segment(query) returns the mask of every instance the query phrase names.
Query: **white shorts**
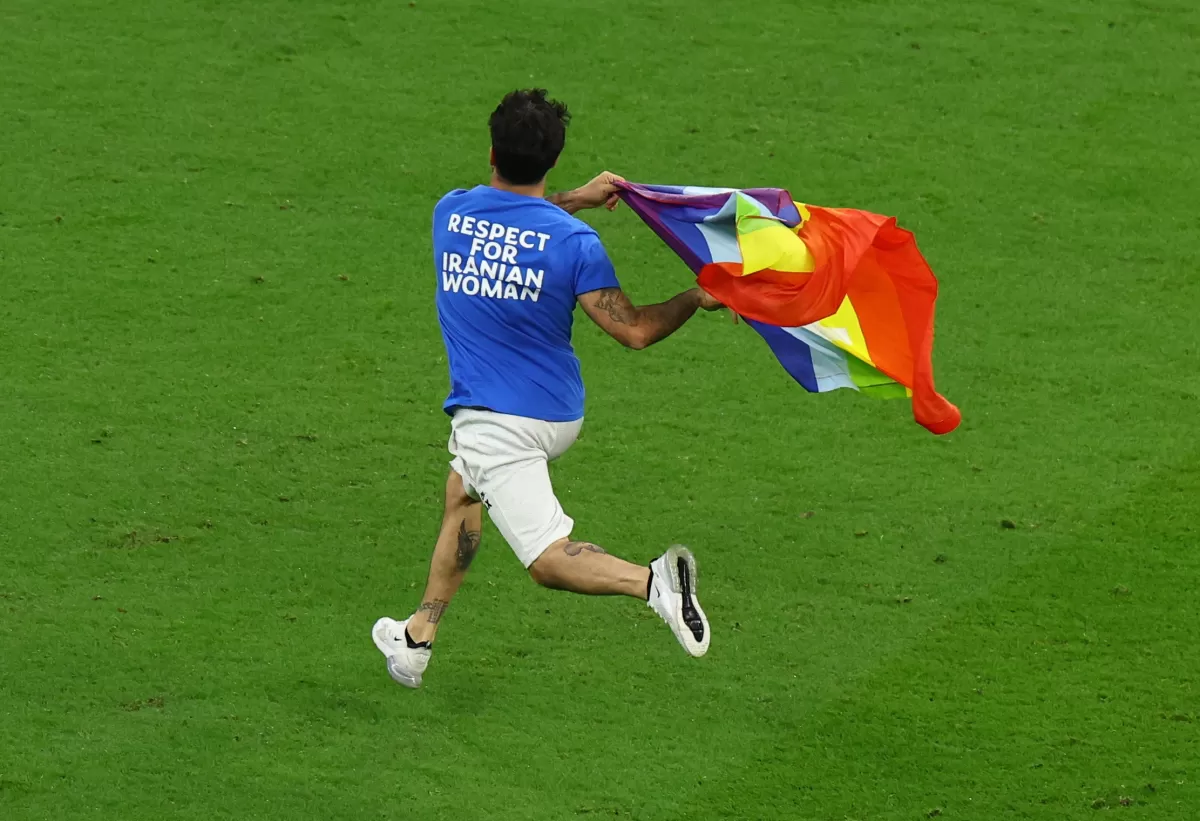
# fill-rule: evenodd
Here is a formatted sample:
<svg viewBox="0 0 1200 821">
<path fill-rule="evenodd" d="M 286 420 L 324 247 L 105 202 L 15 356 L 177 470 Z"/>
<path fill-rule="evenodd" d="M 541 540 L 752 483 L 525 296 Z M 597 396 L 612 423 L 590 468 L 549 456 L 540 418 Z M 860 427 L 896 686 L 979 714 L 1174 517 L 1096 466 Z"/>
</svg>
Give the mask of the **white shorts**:
<svg viewBox="0 0 1200 821">
<path fill-rule="evenodd" d="M 571 535 L 574 524 L 554 495 L 547 464 L 564 454 L 578 437 L 583 421 L 551 422 L 481 410 L 459 409 L 453 415 L 449 448 L 454 457 L 450 467 L 463 478 L 467 494 L 484 502 L 491 519 L 527 569 L 552 543 Z"/>
</svg>

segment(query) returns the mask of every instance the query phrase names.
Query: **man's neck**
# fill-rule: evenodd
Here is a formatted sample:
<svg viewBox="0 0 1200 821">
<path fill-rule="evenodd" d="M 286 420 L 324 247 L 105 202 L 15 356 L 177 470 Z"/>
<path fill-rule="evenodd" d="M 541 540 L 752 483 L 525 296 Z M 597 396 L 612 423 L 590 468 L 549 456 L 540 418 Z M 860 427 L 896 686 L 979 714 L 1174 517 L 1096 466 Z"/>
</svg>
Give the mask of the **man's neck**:
<svg viewBox="0 0 1200 821">
<path fill-rule="evenodd" d="M 545 199 L 545 183 L 544 179 L 534 184 L 526 185 L 516 185 L 508 182 L 493 171 L 489 185 L 493 188 L 539 199 Z"/>
</svg>

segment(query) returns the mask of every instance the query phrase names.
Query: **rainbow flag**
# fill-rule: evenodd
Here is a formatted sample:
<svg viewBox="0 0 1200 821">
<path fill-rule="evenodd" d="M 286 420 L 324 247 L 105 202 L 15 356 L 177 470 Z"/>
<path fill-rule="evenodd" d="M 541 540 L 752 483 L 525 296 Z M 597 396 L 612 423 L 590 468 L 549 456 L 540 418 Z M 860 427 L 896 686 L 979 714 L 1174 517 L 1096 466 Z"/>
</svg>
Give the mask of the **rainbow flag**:
<svg viewBox="0 0 1200 821">
<path fill-rule="evenodd" d="M 785 189 L 732 189 L 626 184 L 621 185 L 621 197 L 696 273 L 698 285 L 745 319 L 764 339 L 787 372 L 808 391 L 821 393 L 845 387 L 878 397 L 911 397 L 915 420 L 934 434 L 949 433 L 961 422 L 960 410 L 935 391 L 932 364 L 933 326 L 938 283 L 909 232 L 898 227 L 895 219 L 859 210 L 827 208 L 797 203 Z"/>
</svg>

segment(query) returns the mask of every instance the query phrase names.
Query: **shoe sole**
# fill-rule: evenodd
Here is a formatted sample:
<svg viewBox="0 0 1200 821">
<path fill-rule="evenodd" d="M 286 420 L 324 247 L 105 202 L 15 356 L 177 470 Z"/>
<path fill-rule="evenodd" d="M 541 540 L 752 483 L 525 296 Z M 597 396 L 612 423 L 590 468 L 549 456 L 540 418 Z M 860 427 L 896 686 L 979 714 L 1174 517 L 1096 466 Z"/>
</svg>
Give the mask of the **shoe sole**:
<svg viewBox="0 0 1200 821">
<path fill-rule="evenodd" d="M 383 636 L 383 631 L 391 624 L 401 624 L 387 617 L 378 620 L 372 628 L 372 638 L 376 647 L 385 657 L 385 663 L 389 676 L 396 682 L 410 689 L 416 689 L 421 686 L 422 680 L 421 675 L 413 676 L 395 668 L 393 664 L 394 657 L 391 653 L 391 649 Z"/>
<path fill-rule="evenodd" d="M 690 550 L 680 545 L 675 545 L 668 549 L 665 562 L 670 572 L 667 579 L 668 585 L 674 595 L 672 601 L 674 618 L 670 623 L 673 631 L 685 650 L 693 657 L 700 657 L 706 654 L 709 647 L 711 632 L 707 617 L 698 601 L 697 582 L 698 577 L 695 559 Z M 702 622 L 704 630 L 704 639 L 698 642 L 683 618 L 684 603 L 688 601 Z M 681 574 L 686 574 L 686 580 Z"/>
</svg>

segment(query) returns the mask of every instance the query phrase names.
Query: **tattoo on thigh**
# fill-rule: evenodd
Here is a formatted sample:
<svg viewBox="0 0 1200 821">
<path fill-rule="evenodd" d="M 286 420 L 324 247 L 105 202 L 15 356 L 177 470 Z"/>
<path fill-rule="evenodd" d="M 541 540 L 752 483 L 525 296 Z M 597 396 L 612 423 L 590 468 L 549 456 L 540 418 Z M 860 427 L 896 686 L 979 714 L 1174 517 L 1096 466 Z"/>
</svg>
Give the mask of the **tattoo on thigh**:
<svg viewBox="0 0 1200 821">
<path fill-rule="evenodd" d="M 578 556 L 582 551 L 586 550 L 593 553 L 606 554 L 606 551 L 601 547 L 593 543 L 578 541 L 570 541 L 563 548 L 564 552 L 569 556 Z"/>
<path fill-rule="evenodd" d="M 435 599 L 421 603 L 418 612 L 427 612 L 427 620 L 429 624 L 437 624 L 450 602 L 441 599 Z"/>
<path fill-rule="evenodd" d="M 469 531 L 464 520 L 460 525 L 457 543 L 457 567 L 459 571 L 466 571 L 471 564 L 479 548 L 481 536 L 480 531 Z"/>
</svg>

